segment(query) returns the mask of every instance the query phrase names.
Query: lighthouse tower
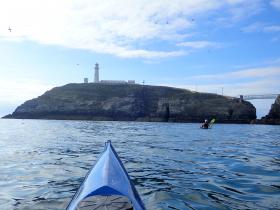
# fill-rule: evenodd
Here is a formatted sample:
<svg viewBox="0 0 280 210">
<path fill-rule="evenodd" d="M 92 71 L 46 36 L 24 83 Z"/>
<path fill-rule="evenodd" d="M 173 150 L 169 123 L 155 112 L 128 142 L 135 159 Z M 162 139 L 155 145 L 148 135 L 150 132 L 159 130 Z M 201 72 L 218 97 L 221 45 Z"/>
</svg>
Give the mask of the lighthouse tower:
<svg viewBox="0 0 280 210">
<path fill-rule="evenodd" d="M 94 79 L 94 83 L 98 83 L 99 81 L 99 65 L 97 62 L 95 65 L 95 70 Z"/>
</svg>

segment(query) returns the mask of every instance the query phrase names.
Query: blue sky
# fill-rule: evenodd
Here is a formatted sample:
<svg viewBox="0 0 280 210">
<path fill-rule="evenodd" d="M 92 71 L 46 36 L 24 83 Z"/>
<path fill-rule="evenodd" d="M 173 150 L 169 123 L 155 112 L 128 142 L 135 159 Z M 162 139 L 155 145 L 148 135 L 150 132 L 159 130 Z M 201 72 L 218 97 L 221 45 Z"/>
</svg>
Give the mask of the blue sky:
<svg viewBox="0 0 280 210">
<path fill-rule="evenodd" d="M 94 65 L 97 61 L 100 65 L 100 79 L 133 79 L 140 83 L 144 80 L 146 84 L 155 85 L 165 85 L 184 88 L 203 92 L 222 93 L 222 88 L 225 95 L 280 93 L 280 0 L 155 0 L 151 1 L 147 0 L 86 0 L 76 1 L 70 0 L 50 1 L 32 0 L 12 0 L 0 2 L 0 116 L 12 112 L 15 107 L 27 100 L 38 96 L 53 87 L 72 82 L 82 82 L 84 77 L 88 77 L 92 82 Z M 268 109 L 271 102 L 258 104 L 261 110 Z"/>
</svg>

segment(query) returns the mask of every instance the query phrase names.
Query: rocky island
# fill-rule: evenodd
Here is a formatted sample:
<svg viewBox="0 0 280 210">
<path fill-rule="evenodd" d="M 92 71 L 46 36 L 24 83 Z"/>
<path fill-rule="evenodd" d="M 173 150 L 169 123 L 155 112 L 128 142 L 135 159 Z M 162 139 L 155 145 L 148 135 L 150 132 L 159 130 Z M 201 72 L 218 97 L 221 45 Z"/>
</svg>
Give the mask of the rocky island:
<svg viewBox="0 0 280 210">
<path fill-rule="evenodd" d="M 37 98 L 27 101 L 18 107 L 12 114 L 5 116 L 5 118 L 28 119 L 52 119 L 75 120 L 99 120 L 132 121 L 146 121 L 169 122 L 202 122 L 205 118 L 209 119 L 216 118 L 217 122 L 226 123 L 249 123 L 256 118 L 256 108 L 250 103 L 245 101 L 241 101 L 237 98 L 227 97 L 215 94 L 194 92 L 183 89 L 169 87 L 134 84 L 112 84 L 83 83 L 79 84 L 68 84 L 61 87 L 57 87 L 45 93 Z"/>
<path fill-rule="evenodd" d="M 255 119 L 257 120 L 252 121 L 252 123 L 259 124 L 265 124 L 276 125 L 280 125 L 280 96 L 279 94 L 274 103 L 274 104 L 271 105 L 271 108 L 268 114 L 264 117 L 260 119 Z"/>
</svg>

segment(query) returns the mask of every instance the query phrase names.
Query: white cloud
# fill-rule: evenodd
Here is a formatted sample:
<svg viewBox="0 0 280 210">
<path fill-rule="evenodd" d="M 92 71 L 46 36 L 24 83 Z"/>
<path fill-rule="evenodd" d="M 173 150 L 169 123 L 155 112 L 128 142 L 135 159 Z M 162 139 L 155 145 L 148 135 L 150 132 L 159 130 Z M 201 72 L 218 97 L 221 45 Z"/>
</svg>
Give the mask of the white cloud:
<svg viewBox="0 0 280 210">
<path fill-rule="evenodd" d="M 220 12 L 220 15 L 217 16 L 216 21 L 216 26 L 214 27 L 231 27 L 233 26 L 240 21 L 258 14 L 264 10 L 265 6 L 263 3 L 265 1 L 261 0 L 226 0 L 227 6 L 228 7 L 224 7 Z"/>
<path fill-rule="evenodd" d="M 280 80 L 280 67 L 265 67 L 261 68 L 247 69 L 225 73 L 218 74 L 200 75 L 190 77 L 182 78 L 169 78 L 169 81 L 173 79 L 173 83 L 165 84 L 163 85 L 179 87 L 189 89 L 195 91 L 222 94 L 222 90 L 225 95 L 232 96 L 244 95 L 255 94 L 280 94 L 279 78 Z"/>
<path fill-rule="evenodd" d="M 244 70 L 255 69 L 274 68 L 278 66 L 279 68 L 280 64 L 280 57 L 273 57 L 271 58 L 270 58 L 262 60 L 252 63 L 243 64 L 239 65 L 233 65 L 232 64 L 231 69 L 240 69 Z"/>
<path fill-rule="evenodd" d="M 277 9 L 280 9 L 280 0 L 271 0 L 271 5 Z"/>
<path fill-rule="evenodd" d="M 280 64 L 280 57 L 276 58 L 275 58 L 267 60 L 266 63 L 271 64 Z"/>
<path fill-rule="evenodd" d="M 0 80 L 0 103 L 9 104 L 19 105 L 19 104 L 43 94 L 43 93 L 52 88 L 56 86 L 55 85 L 45 84 L 40 81 L 36 80 L 24 79 L 10 79 L 5 78 Z"/>
<path fill-rule="evenodd" d="M 83 0 L 79 1 L 69 0 L 50 0 L 46 1 L 40 0 L 8 0 L 10 1 L 0 0 L 0 39 L 15 41 L 29 40 L 44 44 L 58 45 L 70 48 L 76 48 L 89 50 L 101 53 L 106 53 L 122 57 L 139 57 L 148 58 L 178 56 L 187 54 L 180 50 L 162 50 L 156 49 L 150 50 L 146 50 L 139 47 L 140 42 L 142 47 L 150 41 L 159 40 L 175 45 L 180 40 L 185 40 L 191 33 L 196 24 L 192 19 L 194 16 L 207 18 L 211 16 L 213 11 L 234 9 L 239 12 L 231 12 L 233 16 L 241 16 L 241 14 L 247 14 L 252 12 L 251 5 L 259 5 L 259 1 L 245 0 L 214 0 L 210 1 L 206 0 L 137 0 L 105 0 Z M 10 26 L 13 32 L 7 31 Z"/>
<path fill-rule="evenodd" d="M 272 80 L 261 79 L 261 80 L 251 82 L 237 83 L 225 83 L 205 84 L 201 83 L 196 85 L 196 87 L 195 88 L 193 84 L 187 85 L 177 85 L 177 87 L 186 88 L 186 89 L 195 90 L 195 89 L 200 92 L 204 92 L 222 94 L 222 90 L 224 95 L 230 96 L 237 97 L 240 95 L 245 95 L 266 94 L 276 94 L 280 92 L 279 84 L 279 80 L 276 79 Z"/>
<path fill-rule="evenodd" d="M 253 23 L 243 28 L 242 29 L 243 32 L 247 33 L 258 32 L 262 32 L 265 25 L 265 24 L 260 22 L 256 22 L 254 23 Z"/>
<path fill-rule="evenodd" d="M 269 94 L 280 94 L 279 79 L 260 79 L 260 80 L 249 82 L 240 82 L 232 83 L 220 82 L 220 84 L 217 80 L 215 83 L 211 84 L 203 83 L 205 82 L 195 83 L 178 84 L 172 83 L 163 83 L 160 85 L 182 88 L 194 91 L 210 93 L 222 94 L 228 96 L 237 97 L 240 95 L 248 95 Z"/>
<path fill-rule="evenodd" d="M 276 36 L 272 38 L 269 40 L 273 43 L 279 42 L 280 41 L 280 37 Z"/>
<path fill-rule="evenodd" d="M 187 47 L 196 49 L 209 48 L 218 48 L 222 46 L 222 44 L 216 42 L 204 41 L 192 41 L 188 42 L 182 42 L 177 44 L 177 46 Z"/>
<path fill-rule="evenodd" d="M 258 68 L 248 69 L 236 71 L 225 73 L 220 74 L 216 74 L 202 75 L 190 77 L 189 79 L 211 80 L 223 80 L 227 79 L 227 80 L 246 79 L 251 79 L 258 78 L 280 76 L 280 67 L 264 67 L 262 68 Z"/>
<path fill-rule="evenodd" d="M 232 6 L 229 10 L 232 15 L 232 20 L 238 21 L 239 20 L 257 14 L 261 11 L 263 10 L 263 5 L 262 0 L 249 0 L 245 1 L 241 0 L 228 0 L 228 3 L 232 5 Z"/>
<path fill-rule="evenodd" d="M 280 30 L 280 25 L 272 25 L 264 23 L 258 22 L 254 22 L 256 23 L 253 23 L 243 28 L 242 29 L 243 32 L 248 33 L 259 32 L 268 33 L 279 32 Z"/>
<path fill-rule="evenodd" d="M 264 27 L 263 31 L 266 32 L 280 32 L 280 25 L 270 25 L 272 26 L 268 26 Z"/>
</svg>

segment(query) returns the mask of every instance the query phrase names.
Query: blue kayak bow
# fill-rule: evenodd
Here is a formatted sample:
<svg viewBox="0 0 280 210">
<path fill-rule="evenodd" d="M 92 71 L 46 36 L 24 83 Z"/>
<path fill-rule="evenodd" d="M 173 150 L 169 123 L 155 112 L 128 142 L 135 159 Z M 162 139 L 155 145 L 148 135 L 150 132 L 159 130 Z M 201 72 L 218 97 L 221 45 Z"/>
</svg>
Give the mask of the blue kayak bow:
<svg viewBox="0 0 280 210">
<path fill-rule="evenodd" d="M 85 178 L 83 182 L 69 204 L 66 210 L 73 210 L 84 209 L 88 210 L 93 209 L 122 209 L 145 210 L 144 205 L 139 196 L 122 163 L 112 145 L 110 140 L 105 144 L 105 149 L 96 163 L 88 173 Z"/>
</svg>

